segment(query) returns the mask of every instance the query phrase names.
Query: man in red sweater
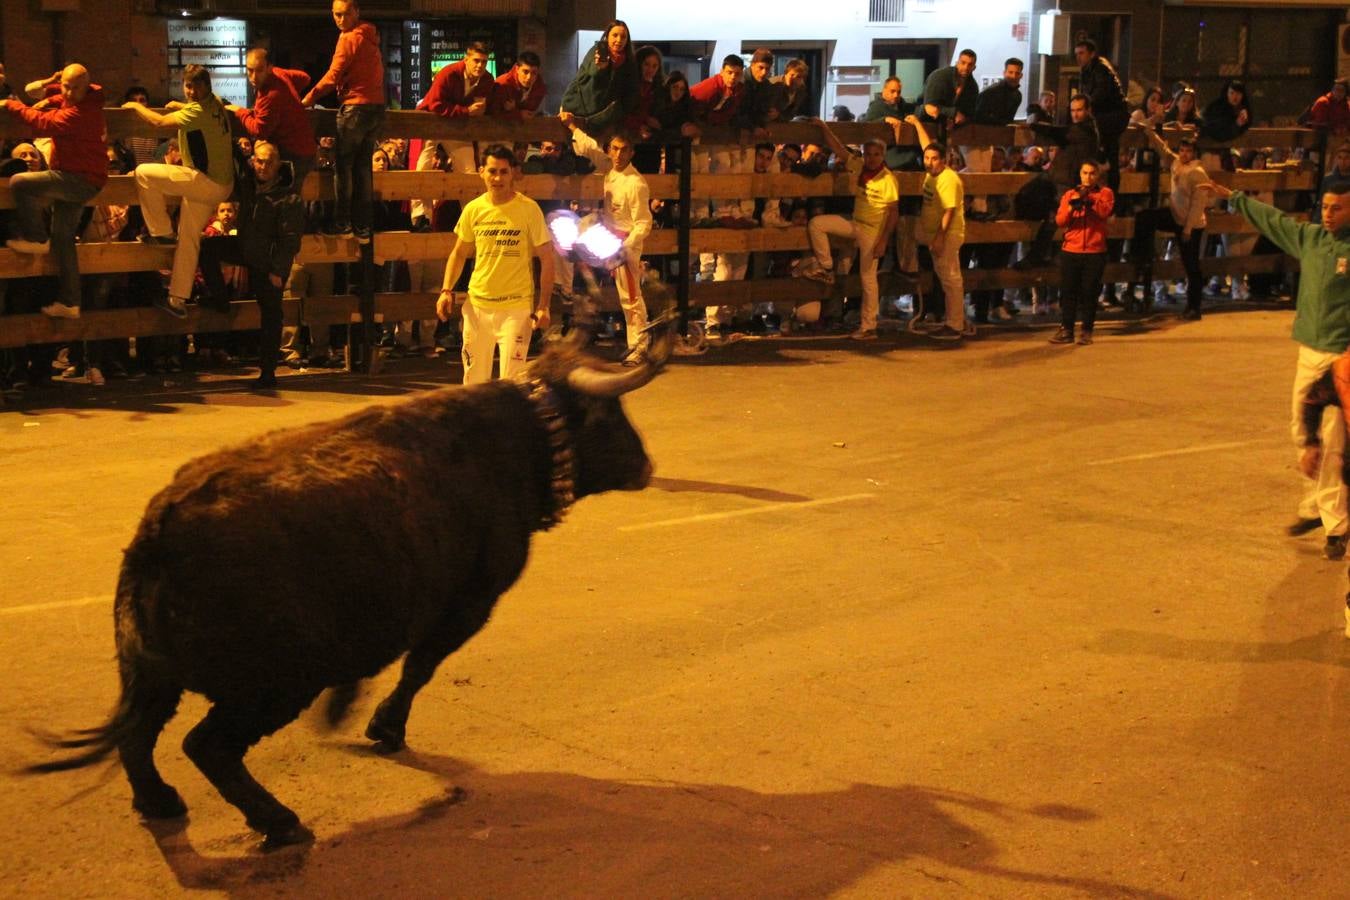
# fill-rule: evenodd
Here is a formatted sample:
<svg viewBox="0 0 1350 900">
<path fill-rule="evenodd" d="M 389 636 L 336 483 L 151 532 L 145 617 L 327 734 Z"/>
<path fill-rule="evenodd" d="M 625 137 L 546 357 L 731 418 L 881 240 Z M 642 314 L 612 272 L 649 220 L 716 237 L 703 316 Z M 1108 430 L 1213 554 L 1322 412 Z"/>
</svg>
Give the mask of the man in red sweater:
<svg viewBox="0 0 1350 900">
<path fill-rule="evenodd" d="M 371 165 L 377 134 L 383 123 L 385 111 L 384 69 L 378 34 L 374 26 L 361 20 L 357 0 L 333 0 L 331 7 L 333 19 L 340 32 L 330 69 L 309 91 L 300 102 L 307 107 L 330 91 L 337 90 L 342 104 L 337 117 L 335 177 L 336 205 L 331 232 L 341 236 L 355 234 L 359 242 L 367 244 L 371 240 L 373 180 Z"/>
<path fill-rule="evenodd" d="M 296 190 L 301 192 L 306 175 L 314 168 L 317 144 L 309 116 L 299 98 L 312 81 L 304 71 L 271 66 L 267 49 L 255 48 L 246 54 L 246 75 L 255 92 L 255 103 L 252 109 L 227 104 L 227 108 L 253 141 L 269 141 L 280 151 L 281 159 L 291 163 Z"/>
<path fill-rule="evenodd" d="M 467 45 L 463 59 L 442 68 L 435 77 L 427 93 L 416 107 L 443 117 L 454 119 L 483 116 L 487 114 L 495 83 L 486 72 L 489 49 L 479 41 Z M 478 170 L 472 141 L 427 140 L 423 144 L 415 166 L 415 170 L 422 171 L 440 168 L 437 162 L 438 154 L 448 162 L 451 171 L 461 174 L 475 174 Z M 426 228 L 420 220 L 431 220 L 431 205 L 423 201 L 413 199 L 410 211 L 416 229 Z"/>
<path fill-rule="evenodd" d="M 532 117 L 537 113 L 545 96 L 546 88 L 541 75 L 541 61 L 538 55 L 530 51 L 524 51 L 518 57 L 514 66 L 496 79 L 489 105 L 489 115 L 496 118 L 517 121 Z"/>
<path fill-rule="evenodd" d="M 19 236 L 5 242 L 12 251 L 41 255 L 54 250 L 58 281 L 58 300 L 40 308 L 46 316 L 79 318 L 81 306 L 80 278 L 75 244 L 76 232 L 83 207 L 101 190 L 107 179 L 108 158 L 104 137 L 103 90 L 92 82 L 84 66 L 72 63 L 46 81 L 49 86 L 59 85 L 59 95 L 51 97 L 40 111 L 11 98 L 3 101 L 3 108 L 30 128 L 34 136 L 53 139 L 49 171 L 20 173 L 11 177 L 10 186 L 16 209 L 16 225 Z M 44 221 L 44 214 L 51 209 L 50 232 Z"/>
</svg>

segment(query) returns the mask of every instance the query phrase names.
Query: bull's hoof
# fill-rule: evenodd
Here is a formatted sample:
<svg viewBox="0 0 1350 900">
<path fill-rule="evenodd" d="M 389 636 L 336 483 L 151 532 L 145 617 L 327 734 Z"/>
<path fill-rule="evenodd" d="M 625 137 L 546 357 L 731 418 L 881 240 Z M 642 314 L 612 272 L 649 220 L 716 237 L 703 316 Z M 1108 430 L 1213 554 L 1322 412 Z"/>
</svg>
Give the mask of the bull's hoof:
<svg viewBox="0 0 1350 900">
<path fill-rule="evenodd" d="M 384 754 L 396 753 L 405 747 L 405 738 L 404 731 L 387 726 L 373 718 L 367 727 L 365 734 L 367 738 L 375 742 L 374 748 L 377 753 Z"/>
<path fill-rule="evenodd" d="M 315 840 L 315 836 L 309 829 L 299 822 L 268 831 L 261 846 L 262 852 L 272 852 L 285 847 L 311 843 Z"/>
<path fill-rule="evenodd" d="M 176 790 L 170 786 L 164 785 L 163 789 L 136 795 L 133 800 L 133 807 L 139 814 L 148 819 L 170 819 L 182 817 L 187 814 L 187 807 Z"/>
</svg>

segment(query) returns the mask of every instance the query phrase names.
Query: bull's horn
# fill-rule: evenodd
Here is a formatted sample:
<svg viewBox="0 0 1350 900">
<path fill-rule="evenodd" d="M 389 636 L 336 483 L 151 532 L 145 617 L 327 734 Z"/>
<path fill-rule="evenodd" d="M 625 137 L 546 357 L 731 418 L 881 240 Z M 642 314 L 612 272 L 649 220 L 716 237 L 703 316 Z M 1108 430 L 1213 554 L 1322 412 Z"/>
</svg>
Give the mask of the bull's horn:
<svg viewBox="0 0 1350 900">
<path fill-rule="evenodd" d="M 616 397 L 639 388 L 651 381 L 657 373 L 658 368 L 647 361 L 643 364 L 620 372 L 606 371 L 583 366 L 576 367 L 568 374 L 567 381 L 570 387 L 582 394 L 598 397 Z"/>
</svg>

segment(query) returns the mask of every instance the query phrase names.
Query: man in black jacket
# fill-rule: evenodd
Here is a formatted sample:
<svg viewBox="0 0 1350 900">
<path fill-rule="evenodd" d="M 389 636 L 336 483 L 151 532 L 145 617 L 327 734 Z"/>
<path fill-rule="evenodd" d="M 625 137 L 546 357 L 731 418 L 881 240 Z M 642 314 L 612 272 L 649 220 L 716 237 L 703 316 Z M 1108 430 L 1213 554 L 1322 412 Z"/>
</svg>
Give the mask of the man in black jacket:
<svg viewBox="0 0 1350 900">
<path fill-rule="evenodd" d="M 1128 125 L 1130 113 L 1120 78 L 1109 60 L 1099 55 L 1095 41 L 1084 39 L 1075 44 L 1075 57 L 1080 67 L 1079 93 L 1089 98 L 1101 142 L 1102 155 L 1108 166 L 1107 182 L 1114 192 L 1119 193 L 1119 139 Z"/>
<path fill-rule="evenodd" d="M 919 118 L 925 122 L 936 122 L 939 126 L 938 140 L 943 140 L 948 126 L 958 126 L 974 118 L 978 99 L 978 89 L 973 76 L 977 58 L 974 50 L 962 48 L 954 65 L 934 70 L 926 80 L 919 110 Z"/>
<path fill-rule="evenodd" d="M 991 85 L 979 94 L 976 106 L 975 121 L 980 124 L 1003 125 L 1011 124 L 1021 105 L 1023 97 L 1020 88 L 1024 67 L 1023 60 L 1016 58 L 1010 58 L 1005 61 L 1005 67 L 1002 80 Z"/>
<path fill-rule="evenodd" d="M 227 292 L 221 270 L 221 262 L 247 266 L 250 288 L 255 294 L 260 310 L 260 375 L 251 386 L 266 391 L 276 387 L 275 369 L 278 359 L 282 325 L 282 290 L 293 260 L 299 249 L 304 226 L 304 206 L 297 192 L 290 164 L 283 162 L 275 145 L 263 141 L 255 144 L 248 171 L 236 181 L 240 204 L 237 236 L 207 238 L 202 241 L 200 264 L 207 291 L 207 305 L 220 311 L 228 311 Z"/>
<path fill-rule="evenodd" d="M 1078 171 L 1085 161 L 1099 162 L 1100 140 L 1090 100 L 1080 93 L 1072 98 L 1069 105 L 1070 123 L 1064 127 L 1036 122 L 1031 127 L 1036 134 L 1047 138 L 1059 147 L 1046 176 L 1055 187 L 1055 202 L 1048 208 L 1052 216 L 1063 193 L 1078 183 Z M 1019 269 L 1032 268 L 1049 264 L 1052 251 L 1055 226 L 1052 218 L 1046 218 L 1035 238 L 1030 252 L 1013 267 Z"/>
</svg>

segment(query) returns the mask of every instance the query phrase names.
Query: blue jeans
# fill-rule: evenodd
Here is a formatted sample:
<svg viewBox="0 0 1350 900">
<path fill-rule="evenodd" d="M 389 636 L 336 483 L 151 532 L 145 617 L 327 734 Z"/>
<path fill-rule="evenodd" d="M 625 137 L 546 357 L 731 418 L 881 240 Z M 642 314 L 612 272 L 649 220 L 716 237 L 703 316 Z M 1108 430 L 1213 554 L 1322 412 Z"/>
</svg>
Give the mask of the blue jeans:
<svg viewBox="0 0 1350 900">
<path fill-rule="evenodd" d="M 334 219 L 336 224 L 351 224 L 357 234 L 370 235 L 372 227 L 372 208 L 373 180 L 371 164 L 378 130 L 384 122 L 386 107 L 376 104 L 351 104 L 342 106 L 337 115 L 335 156 L 335 181 L 336 203 Z"/>
<path fill-rule="evenodd" d="M 81 300 L 80 280 L 75 242 L 76 232 L 83 207 L 100 191 L 83 177 L 68 172 L 46 171 L 15 174 L 9 182 L 16 209 L 15 223 L 18 236 L 25 240 L 40 243 L 50 239 L 58 277 L 58 300 L 67 305 L 79 307 Z M 50 234 L 44 220 L 44 214 L 49 207 L 52 211 Z"/>
</svg>

